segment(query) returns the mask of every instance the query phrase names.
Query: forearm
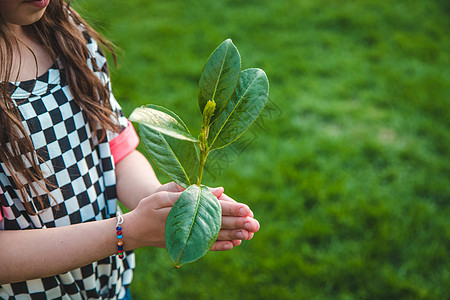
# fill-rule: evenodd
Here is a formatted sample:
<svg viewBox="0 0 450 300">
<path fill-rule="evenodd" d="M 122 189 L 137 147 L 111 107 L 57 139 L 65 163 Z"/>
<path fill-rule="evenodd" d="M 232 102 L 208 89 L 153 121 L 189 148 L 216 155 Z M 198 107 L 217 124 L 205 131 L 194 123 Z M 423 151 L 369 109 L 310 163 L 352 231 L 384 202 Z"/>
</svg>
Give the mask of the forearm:
<svg viewBox="0 0 450 300">
<path fill-rule="evenodd" d="M 116 218 L 48 229 L 16 230 L 8 230 L 0 231 L 0 283 L 8 283 L 50 276 L 63 273 L 81 267 L 109 256 L 117 252 L 117 241 L 115 228 Z M 127 250 L 133 247 L 132 241 L 123 240 Z M 124 232 L 125 239 L 130 233 Z"/>
<path fill-rule="evenodd" d="M 116 168 L 116 176 L 117 180 L 116 187 L 119 201 L 131 210 L 137 206 L 140 200 L 154 193 L 161 185 L 154 172 L 153 169 L 147 159 L 139 152 L 135 150 L 117 163 Z"/>
<path fill-rule="evenodd" d="M 117 252 L 117 240 L 115 232 L 116 218 L 55 228 L 24 230 L 6 230 L 0 231 L 0 284 L 45 277 L 63 273 L 81 267 L 109 256 Z M 139 152 L 134 151 L 120 161 L 116 166 L 117 178 L 117 189 L 118 197 L 127 208 L 134 209 L 140 200 L 153 193 L 160 185 L 148 161 Z M 125 251 L 142 246 L 140 242 L 141 238 L 132 237 L 137 230 L 131 230 L 134 223 L 129 213 L 124 215 L 127 225 L 123 227 Z M 139 228 L 143 226 L 139 224 L 133 227 Z"/>
</svg>

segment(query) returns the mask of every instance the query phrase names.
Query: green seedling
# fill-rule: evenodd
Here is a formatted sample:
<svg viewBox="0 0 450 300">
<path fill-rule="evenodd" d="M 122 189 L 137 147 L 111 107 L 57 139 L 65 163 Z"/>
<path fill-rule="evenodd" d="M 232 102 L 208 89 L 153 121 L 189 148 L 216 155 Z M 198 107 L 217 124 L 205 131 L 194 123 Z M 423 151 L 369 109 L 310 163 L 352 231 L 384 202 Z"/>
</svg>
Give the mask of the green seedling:
<svg viewBox="0 0 450 300">
<path fill-rule="evenodd" d="M 262 69 L 252 68 L 241 71 L 241 57 L 231 39 L 227 39 L 214 50 L 203 68 L 198 87 L 198 103 L 202 117 L 202 126 L 198 138 L 193 137 L 184 122 L 174 113 L 166 108 L 154 105 L 147 105 L 135 109 L 130 116 L 131 121 L 139 123 L 140 136 L 151 159 L 162 172 L 185 189 L 169 213 L 165 227 L 166 247 L 175 266 L 179 267 L 186 263 L 196 261 L 207 253 L 216 240 L 221 226 L 221 207 L 217 198 L 202 183 L 202 176 L 208 155 L 234 142 L 246 131 L 257 118 L 267 102 L 269 90 L 269 83 L 265 73 Z"/>
</svg>

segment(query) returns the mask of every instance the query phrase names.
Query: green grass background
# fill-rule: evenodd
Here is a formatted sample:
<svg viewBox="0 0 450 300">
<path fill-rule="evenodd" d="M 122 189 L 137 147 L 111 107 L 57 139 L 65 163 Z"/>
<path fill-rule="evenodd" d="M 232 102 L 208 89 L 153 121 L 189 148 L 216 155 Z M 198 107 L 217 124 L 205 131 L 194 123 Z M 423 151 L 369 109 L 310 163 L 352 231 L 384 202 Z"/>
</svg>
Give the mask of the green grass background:
<svg viewBox="0 0 450 300">
<path fill-rule="evenodd" d="M 114 93 L 128 116 L 135 106 L 150 103 L 164 106 L 176 112 L 197 135 L 201 120 L 196 98 L 198 80 L 204 63 L 214 48 L 227 38 L 232 38 L 241 53 L 243 68 L 260 67 L 267 72 L 271 85 L 269 105 L 256 125 L 244 135 L 240 143 L 216 156 L 209 167 L 205 183 L 213 186 L 222 185 L 229 195 L 251 207 L 261 224 L 261 230 L 253 239 L 228 252 L 211 252 L 199 261 L 176 270 L 164 249 L 137 249 L 137 266 L 131 290 L 135 299 L 450 299 L 450 226 L 449 221 L 450 179 L 450 123 L 450 1 L 415 0 L 403 1 L 332 1 L 314 0 L 256 1 L 225 0 L 221 1 L 75 0 L 71 2 L 92 25 L 119 46 L 119 67 L 112 70 Z M 161 176 L 162 183 L 169 180 Z"/>
</svg>

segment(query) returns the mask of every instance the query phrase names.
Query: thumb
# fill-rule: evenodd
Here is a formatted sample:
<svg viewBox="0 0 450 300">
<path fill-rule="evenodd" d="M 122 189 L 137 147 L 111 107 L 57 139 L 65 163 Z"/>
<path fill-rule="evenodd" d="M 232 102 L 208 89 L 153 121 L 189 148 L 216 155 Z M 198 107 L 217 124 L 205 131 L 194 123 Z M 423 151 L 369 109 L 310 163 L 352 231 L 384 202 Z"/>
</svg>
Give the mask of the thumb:
<svg viewBox="0 0 450 300">
<path fill-rule="evenodd" d="M 224 192 L 224 188 L 222 187 L 218 187 L 214 188 L 209 188 L 212 193 L 218 198 L 221 196 L 222 196 L 223 192 Z"/>
<path fill-rule="evenodd" d="M 181 192 L 172 192 L 162 191 L 152 195 L 152 196 L 157 197 L 157 201 L 159 208 L 172 207 L 178 199 L 181 194 Z"/>
<path fill-rule="evenodd" d="M 176 192 L 181 192 L 185 189 L 183 187 L 176 183 L 172 181 L 172 182 L 167 183 L 160 186 L 157 190 L 159 193 L 159 191 Z"/>
</svg>

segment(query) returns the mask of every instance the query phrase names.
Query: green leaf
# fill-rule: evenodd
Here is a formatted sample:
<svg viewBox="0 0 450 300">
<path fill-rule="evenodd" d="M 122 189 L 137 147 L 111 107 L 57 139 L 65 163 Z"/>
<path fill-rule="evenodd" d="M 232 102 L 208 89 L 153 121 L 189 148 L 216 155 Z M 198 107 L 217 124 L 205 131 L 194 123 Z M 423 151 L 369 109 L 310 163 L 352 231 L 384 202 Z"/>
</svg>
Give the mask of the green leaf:
<svg viewBox="0 0 450 300">
<path fill-rule="evenodd" d="M 216 102 L 216 108 L 212 120 L 213 120 L 225 109 L 238 81 L 240 72 L 241 62 L 240 56 L 237 49 L 230 39 L 227 39 L 219 45 L 209 57 L 202 71 L 198 88 L 198 101 L 201 113 L 203 113 L 205 105 L 207 104 L 208 100 L 212 100 Z"/>
<path fill-rule="evenodd" d="M 154 105 L 148 105 L 145 107 L 140 107 L 135 109 L 129 117 L 130 121 L 137 122 L 147 126 L 154 130 L 173 137 L 179 139 L 185 140 L 193 142 L 198 142 L 198 140 L 192 136 L 186 126 L 181 120 L 181 119 L 172 112 L 164 108 Z"/>
<path fill-rule="evenodd" d="M 139 124 L 140 131 L 140 135 L 145 146 L 146 150 L 154 164 L 169 178 L 185 188 L 196 182 L 199 162 L 198 150 L 196 144 L 188 141 L 176 139 L 156 131 L 142 124 Z"/>
<path fill-rule="evenodd" d="M 217 198 L 204 186 L 200 187 L 196 185 L 192 185 L 183 192 L 170 211 L 166 222 L 165 231 L 165 236 L 166 246 L 170 256 L 176 267 L 179 267 L 186 263 L 196 261 L 207 253 L 216 240 L 221 227 L 221 207 Z"/>
<path fill-rule="evenodd" d="M 252 68 L 242 71 L 236 90 L 227 107 L 223 112 L 211 125 L 208 140 L 211 150 L 221 148 L 231 143 L 240 137 L 251 125 L 257 118 L 263 109 L 267 101 L 269 92 L 269 84 L 267 76 L 263 70 L 256 68 Z"/>
<path fill-rule="evenodd" d="M 177 139 L 159 132 L 141 123 L 139 125 L 141 138 L 150 157 L 155 164 L 161 171 L 163 173 L 174 181 L 185 188 L 196 182 L 199 163 L 199 157 L 197 145 L 189 141 Z M 183 122 L 177 115 L 162 107 L 151 105 L 153 109 L 162 111 L 170 115 L 174 118 L 187 129 L 186 125 Z"/>
</svg>

